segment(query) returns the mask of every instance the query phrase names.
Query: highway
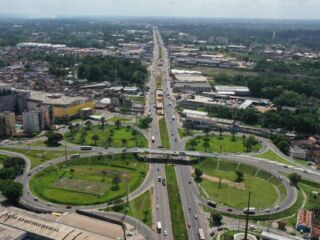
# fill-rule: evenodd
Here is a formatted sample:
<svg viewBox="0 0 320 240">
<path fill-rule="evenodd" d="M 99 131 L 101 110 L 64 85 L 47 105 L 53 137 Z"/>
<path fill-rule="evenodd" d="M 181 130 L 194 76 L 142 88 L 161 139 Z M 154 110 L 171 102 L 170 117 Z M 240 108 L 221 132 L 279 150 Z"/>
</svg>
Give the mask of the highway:
<svg viewBox="0 0 320 240">
<path fill-rule="evenodd" d="M 193 240 L 199 239 L 198 231 L 201 227 L 204 231 L 207 239 L 209 239 L 208 230 L 208 221 L 206 221 L 205 216 L 199 201 L 198 200 L 200 194 L 191 175 L 191 167 L 186 165 L 176 165 L 175 168 L 184 214 L 184 216 L 187 226 L 188 235 L 188 239 Z M 164 100 L 164 108 L 165 116 L 168 132 L 169 140 L 170 138 L 171 149 L 180 151 L 184 150 L 184 146 L 180 143 L 182 142 L 178 133 L 179 123 L 178 119 L 179 117 L 175 109 L 175 100 L 171 90 L 169 77 L 170 65 L 168 53 L 161 38 L 159 31 L 158 33 L 161 47 L 162 51 L 162 61 L 163 59 L 162 74 L 163 78 L 162 80 Z"/>
<path fill-rule="evenodd" d="M 154 177 L 153 180 L 154 184 L 153 191 L 154 191 L 153 198 L 152 210 L 153 214 L 153 223 L 156 227 L 158 222 L 161 222 L 162 228 L 161 232 L 156 234 L 156 239 L 173 239 L 171 219 L 168 197 L 167 187 L 162 185 L 162 178 L 165 178 L 165 169 L 163 164 L 150 164 L 152 173 Z M 152 116 L 153 120 L 151 124 L 150 131 L 149 141 L 151 140 L 150 144 L 151 148 L 155 149 L 161 145 L 161 141 L 159 125 L 158 118 L 156 111 L 156 100 L 155 95 L 157 75 L 158 70 L 159 48 L 159 39 L 155 28 L 153 32 L 154 36 L 153 39 L 154 43 L 153 58 L 151 69 L 151 74 L 149 83 L 148 102 L 148 113 Z M 159 182 L 158 178 L 161 178 L 160 182 Z"/>
</svg>

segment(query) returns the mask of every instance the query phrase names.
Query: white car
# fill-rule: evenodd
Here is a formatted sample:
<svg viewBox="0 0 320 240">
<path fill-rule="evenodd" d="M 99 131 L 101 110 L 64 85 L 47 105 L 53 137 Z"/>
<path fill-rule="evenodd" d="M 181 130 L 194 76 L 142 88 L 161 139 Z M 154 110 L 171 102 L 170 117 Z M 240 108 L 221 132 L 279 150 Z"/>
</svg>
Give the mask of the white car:
<svg viewBox="0 0 320 240">
<path fill-rule="evenodd" d="M 156 207 L 158 210 L 160 208 L 159 204 L 157 204 Z"/>
<path fill-rule="evenodd" d="M 168 231 L 164 230 L 164 236 L 167 236 L 167 232 Z"/>
<path fill-rule="evenodd" d="M 274 207 L 275 210 L 278 210 L 280 208 L 278 204 L 277 206 Z"/>
</svg>

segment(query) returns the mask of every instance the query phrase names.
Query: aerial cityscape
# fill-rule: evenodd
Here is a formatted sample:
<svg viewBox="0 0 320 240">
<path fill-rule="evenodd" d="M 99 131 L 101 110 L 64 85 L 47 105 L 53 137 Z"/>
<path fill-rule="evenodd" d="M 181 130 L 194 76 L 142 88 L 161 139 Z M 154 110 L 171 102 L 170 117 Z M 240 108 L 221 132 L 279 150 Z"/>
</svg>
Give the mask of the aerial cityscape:
<svg viewBox="0 0 320 240">
<path fill-rule="evenodd" d="M 135 4 L 130 1 L 79 1 L 75 7 L 75 0 L 57 1 L 20 0 L 15 4 L 5 0 L 0 1 L 0 87 L 0 240 L 257 240 L 320 240 L 320 20 L 317 15 L 320 5 L 317 1 L 297 2 L 237 0 L 211 2 L 190 0 L 184 2 L 180 0 L 158 2 L 139 0 Z M 215 6 L 217 11 L 216 15 L 209 13 Z M 166 4 L 182 9 L 171 9 Z"/>
</svg>

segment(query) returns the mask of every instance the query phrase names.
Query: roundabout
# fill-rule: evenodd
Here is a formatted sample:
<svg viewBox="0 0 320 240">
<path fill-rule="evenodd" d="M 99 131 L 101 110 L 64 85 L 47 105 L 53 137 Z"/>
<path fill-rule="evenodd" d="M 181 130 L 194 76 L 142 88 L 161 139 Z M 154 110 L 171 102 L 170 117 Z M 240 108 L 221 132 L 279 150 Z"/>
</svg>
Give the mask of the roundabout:
<svg viewBox="0 0 320 240">
<path fill-rule="evenodd" d="M 148 171 L 148 165 L 137 160 L 133 154 L 119 154 L 117 155 L 100 156 L 69 160 L 65 163 L 60 163 L 46 168 L 33 175 L 29 183 L 29 188 L 32 194 L 37 197 L 52 203 L 72 205 L 82 206 L 83 205 L 94 205 L 118 200 L 137 188 L 143 181 Z"/>
</svg>

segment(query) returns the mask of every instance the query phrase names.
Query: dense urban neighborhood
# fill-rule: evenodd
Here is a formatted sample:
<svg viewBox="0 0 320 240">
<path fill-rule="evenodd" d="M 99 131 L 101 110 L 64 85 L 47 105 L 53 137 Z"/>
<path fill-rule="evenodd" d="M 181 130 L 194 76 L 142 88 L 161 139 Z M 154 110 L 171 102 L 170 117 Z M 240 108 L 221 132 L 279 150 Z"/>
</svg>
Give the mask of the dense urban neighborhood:
<svg viewBox="0 0 320 240">
<path fill-rule="evenodd" d="M 320 239 L 320 117 L 320 21 L 274 21 L 194 19 L 178 19 L 174 20 L 146 18 L 23 19 L 5 18 L 0 21 L 0 239 L 123 240 L 127 239 L 192 240 L 213 240 L 250 239 L 277 240 Z"/>
</svg>

